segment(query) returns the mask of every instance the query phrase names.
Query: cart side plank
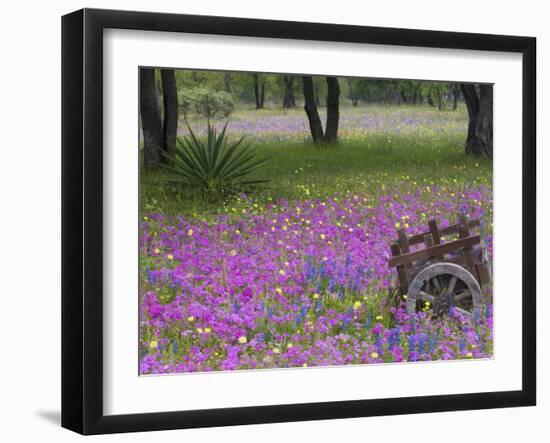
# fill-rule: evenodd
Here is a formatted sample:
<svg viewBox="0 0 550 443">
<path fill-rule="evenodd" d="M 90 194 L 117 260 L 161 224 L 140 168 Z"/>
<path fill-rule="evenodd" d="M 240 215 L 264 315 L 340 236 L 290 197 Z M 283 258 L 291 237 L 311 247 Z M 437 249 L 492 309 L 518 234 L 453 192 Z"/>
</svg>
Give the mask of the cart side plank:
<svg viewBox="0 0 550 443">
<path fill-rule="evenodd" d="M 407 271 L 403 265 L 401 265 L 396 267 L 399 281 L 401 288 L 407 288 L 409 284 L 408 272 Z M 391 251 L 393 256 L 400 256 L 401 254 L 401 249 L 398 244 L 392 244 L 391 247 Z"/>
<path fill-rule="evenodd" d="M 430 248 L 423 249 L 409 253 L 393 257 L 388 262 L 389 267 L 393 267 L 410 264 L 417 260 L 441 256 L 444 254 L 463 248 L 471 247 L 480 243 L 480 235 L 475 235 L 469 237 L 434 246 Z"/>
<path fill-rule="evenodd" d="M 459 225 L 455 224 L 456 225 L 451 225 L 444 228 L 439 228 L 439 233 L 440 237 L 443 237 L 449 235 L 458 233 L 458 229 Z M 418 234 L 412 235 L 408 240 L 409 245 L 414 245 L 419 244 L 424 242 L 424 236 L 432 232 L 424 232 Z M 480 226 L 480 219 L 472 219 L 467 224 L 469 228 L 474 228 Z M 435 244 L 435 238 L 434 241 Z"/>
<path fill-rule="evenodd" d="M 473 247 L 465 247 L 463 250 L 463 255 L 466 269 L 468 269 L 471 273 L 475 272 L 474 266 L 473 251 Z M 471 235 L 470 234 L 469 229 L 466 223 L 466 220 L 463 214 L 459 214 L 459 226 L 458 231 L 460 239 L 467 238 Z"/>
</svg>

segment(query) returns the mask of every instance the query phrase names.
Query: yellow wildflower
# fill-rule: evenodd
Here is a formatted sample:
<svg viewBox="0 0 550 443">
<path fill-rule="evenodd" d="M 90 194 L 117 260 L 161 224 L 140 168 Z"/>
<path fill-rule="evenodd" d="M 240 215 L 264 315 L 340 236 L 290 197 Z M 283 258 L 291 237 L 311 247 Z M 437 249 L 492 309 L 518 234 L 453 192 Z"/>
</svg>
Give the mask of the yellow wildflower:
<svg viewBox="0 0 550 443">
<path fill-rule="evenodd" d="M 376 359 L 380 356 L 379 355 L 378 353 L 374 351 L 374 352 L 371 353 L 371 357 L 375 359 Z"/>
<path fill-rule="evenodd" d="M 193 322 L 195 318 L 193 317 L 195 316 L 190 316 L 186 319 L 190 322 Z"/>
<path fill-rule="evenodd" d="M 245 336 L 241 336 L 238 338 L 238 342 L 242 344 L 248 343 L 247 342 L 247 337 Z"/>
<path fill-rule="evenodd" d="M 360 308 L 362 306 L 361 302 L 357 301 L 356 301 L 353 306 L 353 309 L 356 310 Z"/>
<path fill-rule="evenodd" d="M 192 230 L 194 229 L 189 229 L 187 234 L 189 235 L 187 236 L 192 236 L 194 231 Z"/>
<path fill-rule="evenodd" d="M 149 348 L 154 349 L 156 349 L 158 346 L 158 342 L 156 340 L 152 340 L 149 344 Z"/>
<path fill-rule="evenodd" d="M 319 298 L 319 294 L 318 293 L 314 293 L 313 295 L 313 299 L 318 299 Z"/>
</svg>

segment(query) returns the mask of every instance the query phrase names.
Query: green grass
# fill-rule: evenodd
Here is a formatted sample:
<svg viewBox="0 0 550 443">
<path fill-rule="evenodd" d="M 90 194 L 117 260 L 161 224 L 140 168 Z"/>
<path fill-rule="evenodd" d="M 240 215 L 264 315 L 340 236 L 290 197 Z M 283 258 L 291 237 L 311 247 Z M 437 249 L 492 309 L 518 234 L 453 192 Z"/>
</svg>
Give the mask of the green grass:
<svg viewBox="0 0 550 443">
<path fill-rule="evenodd" d="M 490 185 L 492 181 L 492 161 L 464 156 L 464 112 L 442 112 L 426 108 L 380 107 L 372 110 L 382 116 L 395 117 L 395 113 L 428 117 L 434 116 L 434 123 L 398 131 L 388 127 L 375 131 L 364 131 L 346 128 L 337 145 L 319 145 L 294 139 L 282 140 L 259 139 L 255 144 L 258 157 L 270 157 L 270 162 L 250 175 L 251 179 L 269 179 L 268 183 L 257 188 L 249 188 L 246 193 L 259 202 L 272 201 L 284 198 L 290 201 L 356 192 L 375 195 L 400 182 L 407 181 L 421 185 L 439 184 L 459 187 L 466 184 L 481 184 Z M 206 217 L 222 212 L 228 212 L 239 203 L 237 198 L 207 198 L 195 190 L 166 184 L 167 173 L 162 169 L 142 169 L 141 184 L 141 205 L 143 211 Z M 268 118 L 276 112 L 261 111 L 261 117 L 254 111 L 245 111 L 254 118 Z M 344 110 L 343 114 L 357 112 L 356 110 Z M 239 111 L 239 118 L 243 118 L 244 111 Z"/>
</svg>

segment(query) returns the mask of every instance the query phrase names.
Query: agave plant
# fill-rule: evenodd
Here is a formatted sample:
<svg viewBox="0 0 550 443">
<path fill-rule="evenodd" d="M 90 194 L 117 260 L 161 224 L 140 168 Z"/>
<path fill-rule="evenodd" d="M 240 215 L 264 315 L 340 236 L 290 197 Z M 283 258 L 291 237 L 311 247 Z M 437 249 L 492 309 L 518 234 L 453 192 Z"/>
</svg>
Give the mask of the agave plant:
<svg viewBox="0 0 550 443">
<path fill-rule="evenodd" d="M 208 122 L 208 131 L 206 139 L 197 137 L 188 124 L 189 136 L 177 139 L 177 144 L 174 156 L 164 154 L 167 160 L 165 168 L 178 175 L 171 182 L 181 183 L 201 189 L 208 192 L 231 192 L 248 185 L 263 183 L 268 180 L 247 180 L 246 176 L 267 162 L 267 158 L 257 160 L 255 151 L 251 143 L 245 143 L 245 135 L 233 143 L 229 143 L 226 132 L 227 122 L 220 133 Z"/>
</svg>

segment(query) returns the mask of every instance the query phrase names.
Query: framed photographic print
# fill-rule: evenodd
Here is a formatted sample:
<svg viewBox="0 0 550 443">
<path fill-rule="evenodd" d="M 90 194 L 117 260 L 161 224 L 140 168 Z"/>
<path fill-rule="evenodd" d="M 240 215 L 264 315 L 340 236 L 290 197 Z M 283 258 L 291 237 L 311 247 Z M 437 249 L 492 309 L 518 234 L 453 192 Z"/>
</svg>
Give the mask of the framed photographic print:
<svg viewBox="0 0 550 443">
<path fill-rule="evenodd" d="M 535 38 L 216 17 L 84 9 L 62 17 L 63 187 L 62 426 L 84 434 L 92 434 L 535 405 L 535 231 L 535 49 Z"/>
</svg>

